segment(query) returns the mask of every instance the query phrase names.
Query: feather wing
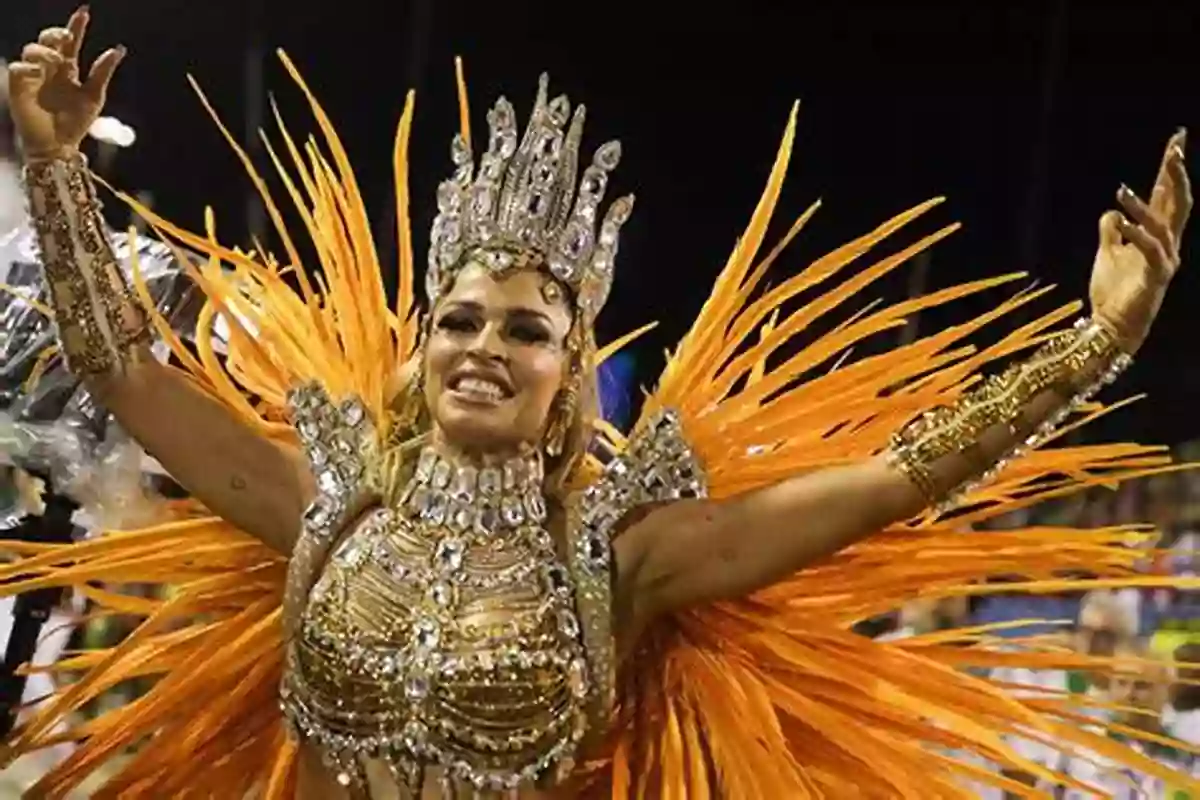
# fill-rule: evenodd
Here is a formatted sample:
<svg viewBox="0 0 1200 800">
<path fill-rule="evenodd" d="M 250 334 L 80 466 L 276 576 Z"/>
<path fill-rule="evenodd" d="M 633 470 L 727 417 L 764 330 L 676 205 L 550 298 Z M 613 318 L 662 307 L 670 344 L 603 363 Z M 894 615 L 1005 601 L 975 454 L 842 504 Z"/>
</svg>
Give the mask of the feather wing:
<svg viewBox="0 0 1200 800">
<path fill-rule="evenodd" d="M 970 526 L 1014 509 L 1092 487 L 1173 469 L 1163 448 L 1130 444 L 1064 446 L 1058 444 L 1015 460 L 991 483 L 965 498 L 970 511 L 954 519 L 927 518 L 890 528 L 746 600 L 695 609 L 658 622 L 639 645 L 637 676 L 625 676 L 619 694 L 621 713 L 614 744 L 619 786 L 633 782 L 650 797 L 686 791 L 733 797 L 970 797 L 969 780 L 1016 788 L 982 762 L 1019 769 L 1059 784 L 1070 781 L 1020 757 L 1002 733 L 1044 739 L 1066 750 L 1096 753 L 1158 776 L 1166 769 L 1089 728 L 1068 698 L 1028 699 L 970 673 L 1005 663 L 1044 668 L 1114 668 L 1049 648 L 1003 653 L 989 632 L 964 632 L 973 645 L 953 648 L 934 638 L 882 644 L 850 632 L 852 624 L 921 596 L 942 597 L 989 591 L 980 580 L 999 573 L 1025 575 L 1027 583 L 1003 589 L 1035 593 L 1079 590 L 1082 584 L 1059 578 L 1067 571 L 1085 569 L 1101 577 L 1087 588 L 1154 583 L 1134 569 L 1151 535 L 1136 527 L 1089 530 L 1044 527 L 977 534 Z M 940 203 L 937 198 L 905 211 L 770 288 L 763 288 L 768 268 L 817 211 L 816 204 L 799 217 L 778 247 L 759 257 L 791 154 L 797 118 L 794 108 L 763 196 L 694 324 L 670 356 L 633 436 L 663 409 L 675 409 L 692 450 L 701 457 L 713 499 L 736 496 L 792 476 L 869 457 L 885 447 L 892 432 L 917 414 L 958 397 L 990 364 L 1037 346 L 1078 304 L 1056 308 L 980 347 L 976 336 L 1040 298 L 1046 291 L 1017 291 L 990 311 L 964 323 L 855 360 L 847 355 L 903 325 L 912 315 L 1023 278 L 1018 274 L 967 283 L 890 305 L 874 304 L 832 325 L 828 317 L 860 298 L 870 286 L 955 230 L 948 225 L 880 257 L 874 254 Z M 1108 410 L 1095 404 L 1082 410 L 1062 435 Z"/>
</svg>

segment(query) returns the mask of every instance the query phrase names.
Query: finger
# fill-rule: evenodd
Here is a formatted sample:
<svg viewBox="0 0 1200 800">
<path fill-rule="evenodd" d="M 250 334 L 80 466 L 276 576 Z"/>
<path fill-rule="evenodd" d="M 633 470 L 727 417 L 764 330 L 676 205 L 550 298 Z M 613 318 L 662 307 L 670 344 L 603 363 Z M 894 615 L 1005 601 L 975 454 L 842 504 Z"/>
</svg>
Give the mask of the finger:
<svg viewBox="0 0 1200 800">
<path fill-rule="evenodd" d="M 38 44 L 54 49 L 64 56 L 64 58 L 69 58 L 63 49 L 70 43 L 72 35 L 68 29 L 60 27 L 54 28 L 47 28 L 40 33 L 38 39 Z"/>
<path fill-rule="evenodd" d="M 1164 277 L 1169 277 L 1175 272 L 1176 262 L 1164 249 L 1160 240 L 1144 228 L 1119 215 L 1117 226 L 1122 236 L 1142 253 L 1152 270 Z"/>
<path fill-rule="evenodd" d="M 107 94 L 108 87 L 116 70 L 124 59 L 128 50 L 123 46 L 119 46 L 108 50 L 99 56 L 93 64 L 83 85 L 83 90 L 86 96 L 98 105 L 103 105 Z"/>
<path fill-rule="evenodd" d="M 38 91 L 44 81 L 45 71 L 40 65 L 23 62 L 16 62 L 8 66 L 8 77 L 10 97 L 17 98 L 29 93 Z"/>
<path fill-rule="evenodd" d="M 82 6 L 74 12 L 67 23 L 67 28 L 71 35 L 69 43 L 64 50 L 64 54 L 67 58 L 77 60 L 80 53 L 90 19 L 90 13 L 87 6 Z"/>
<path fill-rule="evenodd" d="M 1187 137 L 1188 133 L 1186 128 L 1180 127 L 1172 136 L 1169 140 L 1166 153 L 1166 158 L 1169 158 L 1175 150 L 1182 152 L 1186 149 L 1187 143 Z"/>
<path fill-rule="evenodd" d="M 1120 224 L 1122 217 L 1119 211 L 1111 210 L 1101 216 L 1099 223 L 1099 238 L 1101 247 L 1113 247 L 1123 245 L 1124 241 L 1121 231 Z"/>
<path fill-rule="evenodd" d="M 1118 190 L 1117 195 L 1118 201 L 1132 219 L 1153 236 L 1161 241 L 1168 252 L 1173 248 L 1173 237 L 1166 220 L 1161 213 L 1157 213 L 1131 190 L 1128 186 L 1123 184 Z"/>
<path fill-rule="evenodd" d="M 1173 192 L 1168 223 L 1174 236 L 1174 242 L 1180 242 L 1187 224 L 1193 205 L 1193 197 L 1189 178 L 1182 148 L 1176 148 L 1175 156 L 1168 161 L 1168 172 L 1170 176 Z"/>
<path fill-rule="evenodd" d="M 1166 211 L 1171 195 L 1171 176 L 1169 170 L 1169 165 L 1176 150 L 1181 154 L 1186 144 L 1187 129 L 1179 128 L 1169 139 L 1160 162 L 1160 166 L 1150 198 L 1149 206 L 1159 212 Z"/>
<path fill-rule="evenodd" d="M 49 74 L 64 64 L 64 57 L 56 49 L 40 44 L 32 43 L 26 45 L 22 51 L 22 61 L 37 64 L 45 68 Z"/>
</svg>

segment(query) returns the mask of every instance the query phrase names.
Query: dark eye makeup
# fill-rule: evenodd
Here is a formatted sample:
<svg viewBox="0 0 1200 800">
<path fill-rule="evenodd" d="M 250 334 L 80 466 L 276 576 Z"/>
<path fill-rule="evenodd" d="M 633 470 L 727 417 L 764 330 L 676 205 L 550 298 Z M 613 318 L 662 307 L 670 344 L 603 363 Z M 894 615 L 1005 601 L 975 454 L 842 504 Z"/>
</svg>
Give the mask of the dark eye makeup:
<svg viewBox="0 0 1200 800">
<path fill-rule="evenodd" d="M 548 325 L 539 317 L 518 312 L 510 316 L 506 326 L 507 334 L 516 340 L 524 343 L 535 344 L 547 343 L 551 341 L 552 333 Z"/>
<path fill-rule="evenodd" d="M 550 325 L 541 314 L 523 309 L 516 309 L 509 312 L 503 326 L 503 336 L 521 344 L 545 344 L 553 341 L 553 331 Z M 474 333 L 480 330 L 485 324 L 481 310 L 462 305 L 448 310 L 438 318 L 437 328 L 452 333 Z"/>
<path fill-rule="evenodd" d="M 478 329 L 481 323 L 478 315 L 464 308 L 457 308 L 443 314 L 438 320 L 437 328 L 457 333 L 472 332 Z"/>
</svg>

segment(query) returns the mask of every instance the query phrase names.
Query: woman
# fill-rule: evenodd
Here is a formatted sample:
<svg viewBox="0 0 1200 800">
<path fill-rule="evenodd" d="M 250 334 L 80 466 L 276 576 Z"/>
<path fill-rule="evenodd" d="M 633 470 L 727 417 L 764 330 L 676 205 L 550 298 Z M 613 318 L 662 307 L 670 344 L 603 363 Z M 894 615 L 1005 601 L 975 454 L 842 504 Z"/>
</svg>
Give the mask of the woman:
<svg viewBox="0 0 1200 800">
<path fill-rule="evenodd" d="M 12 70 L 13 114 L 27 147 L 27 177 L 62 346 L 78 375 L 211 515 L 50 551 L 9 545 L 27 559 L 0 574 L 21 586 L 109 579 L 115 573 L 175 585 L 171 602 L 137 605 L 109 595 L 97 602 L 146 621 L 122 646 L 72 663 L 92 670 L 10 745 L 18 752 L 43 745 L 48 722 L 130 675 L 163 676 L 147 696 L 76 732 L 86 743 L 38 788 L 55 797 L 135 741 L 138 752 L 108 786 L 112 796 L 431 797 L 569 797 L 600 788 L 617 797 L 958 796 L 964 776 L 1013 785 L 933 750 L 958 750 L 1039 774 L 998 736 L 1017 729 L 1157 769 L 1136 753 L 1075 725 L 1072 707 L 1017 701 L 967 670 L 1015 661 L 1041 667 L 1080 662 L 1066 655 L 941 646 L 935 635 L 882 645 L 852 634 L 851 624 L 916 596 L 965 594 L 989 571 L 1028 575 L 1035 589 L 1055 588 L 1057 571 L 1084 566 L 1119 583 L 1134 580 L 1128 530 L 959 533 L 964 527 L 1034 498 L 1165 467 L 1158 450 L 1133 446 L 1061 449 L 1022 456 L 985 487 L 1002 461 L 1050 437 L 1054 427 L 1141 348 L 1174 270 L 1190 204 L 1181 133 L 1170 141 L 1149 203 L 1123 188 L 1118 211 L 1104 215 L 1092 283 L 1092 315 L 1070 330 L 1049 332 L 1073 308 L 1060 309 L 976 354 L 960 339 L 1033 296 L 1021 294 L 970 324 L 810 377 L 817 366 L 913 312 L 1001 282 L 988 280 L 854 318 L 771 371 L 766 359 L 810 321 L 952 230 L 939 231 L 780 320 L 771 313 L 934 205 L 908 211 L 761 296 L 753 294 L 774 254 L 755 263 L 791 150 L 791 123 L 763 200 L 695 326 L 679 346 L 629 441 L 603 426 L 594 409 L 594 320 L 607 296 L 628 197 L 598 209 L 620 148 L 610 142 L 577 174 L 583 113 L 541 89 L 523 137 L 507 100 L 490 110 L 488 150 L 475 170 L 462 78 L 463 131 L 453 144 L 454 176 L 440 186 L 427 275 L 428 317 L 415 314 L 405 155 L 413 106 L 405 107 L 396 148 L 401 263 L 397 309 L 388 308 L 358 187 L 324 113 L 312 102 L 330 157 L 282 132 L 294 172 L 270 150 L 324 270 L 315 288 L 281 222 L 286 262 L 227 248 L 141 210 L 160 232 L 212 258 L 195 276 L 212 301 L 201 329 L 220 315 L 233 324 L 228 360 L 176 346 L 177 367 L 163 367 L 143 351 L 151 329 L 172 340 L 164 321 L 140 310 L 141 286 L 125 287 L 99 228 L 96 195 L 77 147 L 126 51 L 106 50 L 82 79 L 78 60 L 89 13 L 83 9 L 27 46 Z M 1033 347 L 1034 355 L 978 386 L 968 385 L 981 364 Z M 975 509 L 944 525 L 929 509 L 959 499 Z M 294 267 L 299 292 L 282 279 Z"/>
</svg>

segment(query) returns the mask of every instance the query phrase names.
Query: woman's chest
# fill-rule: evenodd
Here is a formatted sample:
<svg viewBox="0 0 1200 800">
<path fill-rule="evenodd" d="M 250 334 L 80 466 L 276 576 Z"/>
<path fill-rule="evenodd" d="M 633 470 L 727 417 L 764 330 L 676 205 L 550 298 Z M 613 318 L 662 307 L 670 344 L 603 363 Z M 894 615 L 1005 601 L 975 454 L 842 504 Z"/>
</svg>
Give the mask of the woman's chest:
<svg viewBox="0 0 1200 800">
<path fill-rule="evenodd" d="M 382 758 L 400 771 L 440 765 L 460 780 L 506 789 L 533 780 L 571 751 L 586 727 L 583 704 L 588 692 L 588 673 L 570 576 L 557 554 L 550 536 L 540 525 L 523 526 L 499 536 L 481 537 L 443 526 L 419 526 L 392 512 L 380 511 L 368 518 L 334 552 L 312 592 L 292 652 L 291 668 L 285 684 L 294 720 L 302 732 L 326 748 Z"/>
<path fill-rule="evenodd" d="M 420 695 L 423 676 L 488 673 L 495 679 L 516 670 L 530 683 L 541 683 L 540 671 L 565 669 L 578 654 L 578 623 L 574 609 L 571 581 L 548 533 L 538 525 L 510 531 L 504 536 L 480 537 L 442 527 L 413 525 L 389 510 L 375 513 L 337 548 L 313 590 L 301 627 L 302 650 L 310 651 L 312 664 L 325 663 L 340 677 L 389 681 L 403 675 L 411 679 L 404 691 Z"/>
</svg>

